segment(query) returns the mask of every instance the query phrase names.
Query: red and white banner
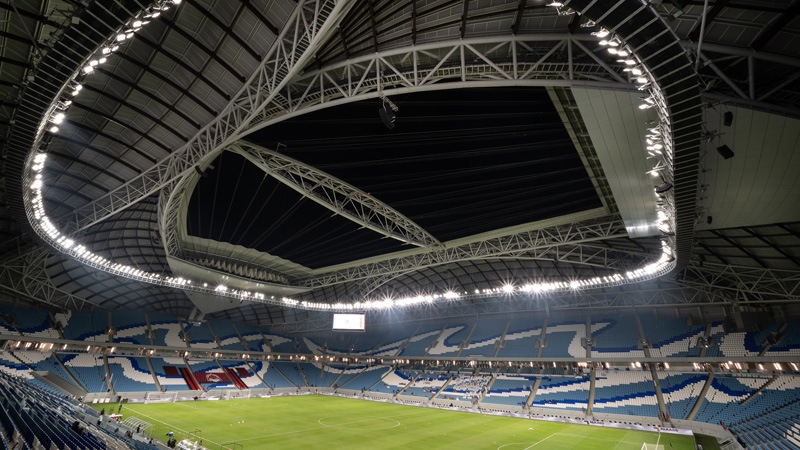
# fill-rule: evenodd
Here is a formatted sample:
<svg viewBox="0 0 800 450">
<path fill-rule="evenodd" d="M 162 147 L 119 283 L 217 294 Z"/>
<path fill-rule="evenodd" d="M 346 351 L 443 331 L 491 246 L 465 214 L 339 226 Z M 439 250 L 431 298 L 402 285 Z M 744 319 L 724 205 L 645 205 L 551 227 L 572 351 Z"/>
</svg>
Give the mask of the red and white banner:
<svg viewBox="0 0 800 450">
<path fill-rule="evenodd" d="M 227 373 L 221 372 L 195 372 L 194 375 L 197 380 L 199 384 L 212 383 L 231 383 L 230 379 Z"/>
</svg>

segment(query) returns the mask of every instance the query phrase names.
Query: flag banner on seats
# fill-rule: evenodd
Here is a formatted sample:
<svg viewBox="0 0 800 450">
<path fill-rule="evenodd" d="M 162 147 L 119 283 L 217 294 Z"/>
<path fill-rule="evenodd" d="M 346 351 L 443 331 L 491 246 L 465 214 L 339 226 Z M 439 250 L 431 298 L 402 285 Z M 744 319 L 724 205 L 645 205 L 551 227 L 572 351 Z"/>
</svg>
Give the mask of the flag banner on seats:
<svg viewBox="0 0 800 450">
<path fill-rule="evenodd" d="M 219 372 L 195 372 L 194 375 L 198 382 L 202 384 L 207 383 L 231 383 L 230 379 L 227 373 Z"/>
</svg>

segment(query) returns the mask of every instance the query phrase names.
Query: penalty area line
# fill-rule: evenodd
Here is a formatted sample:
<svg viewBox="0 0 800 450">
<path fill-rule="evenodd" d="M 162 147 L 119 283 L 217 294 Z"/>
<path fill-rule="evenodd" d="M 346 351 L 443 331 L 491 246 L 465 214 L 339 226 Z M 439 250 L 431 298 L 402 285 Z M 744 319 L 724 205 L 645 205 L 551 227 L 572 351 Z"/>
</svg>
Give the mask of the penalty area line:
<svg viewBox="0 0 800 450">
<path fill-rule="evenodd" d="M 135 413 L 138 415 L 143 416 L 167 426 L 184 434 L 187 436 L 191 433 L 186 430 L 176 427 L 168 423 L 148 415 L 141 412 L 137 411 L 129 406 L 126 409 Z M 202 441 L 203 440 L 222 447 L 222 444 L 218 443 L 206 438 L 200 437 Z"/>
<path fill-rule="evenodd" d="M 531 445 L 527 447 L 524 449 L 522 450 L 527 450 L 538 445 L 539 444 L 556 435 L 558 433 L 552 433 L 552 434 Z"/>
</svg>

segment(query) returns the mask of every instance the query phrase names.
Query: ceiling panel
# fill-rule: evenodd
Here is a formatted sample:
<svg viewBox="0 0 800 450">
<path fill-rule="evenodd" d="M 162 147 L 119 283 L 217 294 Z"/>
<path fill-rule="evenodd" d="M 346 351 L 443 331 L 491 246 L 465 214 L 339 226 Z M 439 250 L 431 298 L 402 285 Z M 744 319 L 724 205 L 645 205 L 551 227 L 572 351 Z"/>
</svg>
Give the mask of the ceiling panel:
<svg viewBox="0 0 800 450">
<path fill-rule="evenodd" d="M 705 145 L 705 154 L 701 159 L 705 171 L 700 176 L 700 183 L 706 188 L 699 205 L 706 220 L 699 220 L 697 229 L 733 228 L 777 223 L 794 222 L 800 220 L 800 176 L 800 120 L 748 109 L 718 105 L 712 109 L 707 109 L 705 115 L 706 128 L 713 137 Z M 723 159 L 716 149 L 722 145 L 726 145 L 735 153 L 731 159 Z M 733 113 L 733 124 L 728 127 L 723 125 L 724 112 Z M 709 215 L 712 219 L 709 225 Z"/>
<path fill-rule="evenodd" d="M 604 91 L 582 88 L 573 88 L 572 91 L 613 194 L 621 215 L 631 237 L 651 236 L 659 232 L 654 224 L 656 219 L 656 198 L 652 189 L 662 181 L 646 174 L 655 165 L 655 161 L 646 159 L 645 142 L 646 123 L 656 118 L 655 113 L 650 110 L 643 110 L 637 107 L 642 103 L 639 93 L 615 91 Z"/>
</svg>

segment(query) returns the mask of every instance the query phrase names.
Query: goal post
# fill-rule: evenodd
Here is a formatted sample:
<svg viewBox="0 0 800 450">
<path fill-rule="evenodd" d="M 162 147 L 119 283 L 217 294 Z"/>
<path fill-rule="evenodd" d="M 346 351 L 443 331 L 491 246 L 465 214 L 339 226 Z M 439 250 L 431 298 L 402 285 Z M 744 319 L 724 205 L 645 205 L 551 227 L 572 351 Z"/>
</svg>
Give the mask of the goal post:
<svg viewBox="0 0 800 450">
<path fill-rule="evenodd" d="M 177 393 L 172 392 L 148 392 L 145 397 L 145 403 L 154 403 L 175 402 Z"/>
<path fill-rule="evenodd" d="M 640 449 L 641 450 L 664 450 L 664 445 L 657 443 L 643 443 Z"/>
<path fill-rule="evenodd" d="M 241 399 L 250 398 L 251 396 L 250 390 L 228 390 L 223 393 L 223 399 Z"/>
<path fill-rule="evenodd" d="M 661 430 L 659 427 L 658 432 L 658 436 L 657 440 L 655 444 L 643 443 L 642 446 L 640 450 L 664 450 L 664 446 L 660 444 L 661 434 Z"/>
</svg>

